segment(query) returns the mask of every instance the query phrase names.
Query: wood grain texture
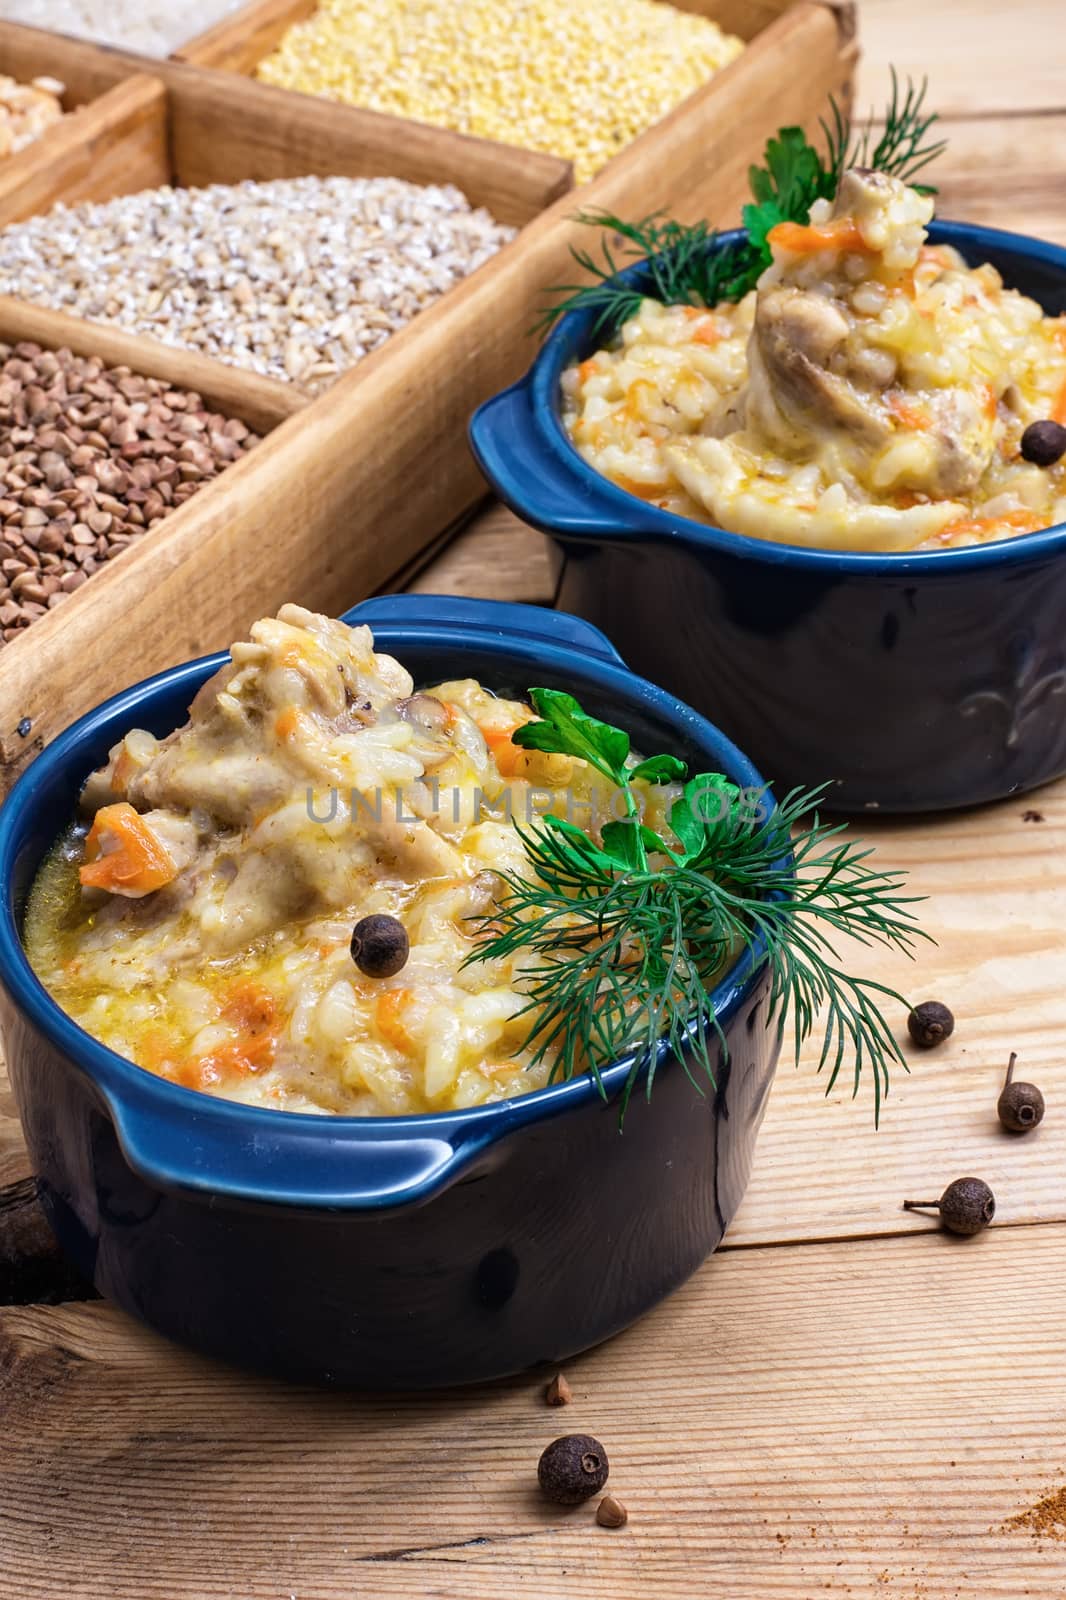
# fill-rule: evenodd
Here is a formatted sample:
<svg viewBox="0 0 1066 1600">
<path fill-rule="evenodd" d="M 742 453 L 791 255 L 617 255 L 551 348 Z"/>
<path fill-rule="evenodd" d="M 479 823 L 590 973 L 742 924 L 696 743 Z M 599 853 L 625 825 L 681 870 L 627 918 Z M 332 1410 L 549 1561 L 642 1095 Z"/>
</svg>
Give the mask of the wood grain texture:
<svg viewBox="0 0 1066 1600">
<path fill-rule="evenodd" d="M 499 221 L 521 227 L 572 187 L 571 165 L 551 155 L 523 150 L 281 89 L 234 74 L 204 72 L 179 63 L 166 63 L 165 72 L 172 99 L 172 156 L 178 181 L 189 186 L 232 180 L 235 175 L 263 179 L 305 175 L 375 176 L 390 175 L 421 184 L 455 183 L 475 206 L 486 206 Z"/>
<path fill-rule="evenodd" d="M 275 49 L 291 26 L 312 16 L 318 8 L 317 0 L 252 0 L 173 52 L 174 56 L 191 64 L 253 76 L 260 62 Z"/>
<path fill-rule="evenodd" d="M 950 148 L 929 170 L 939 190 L 937 205 L 942 216 L 1011 229 L 1066 245 L 1066 107 L 1057 113 L 954 119 L 944 127 Z M 1066 79 L 1062 96 L 1066 101 Z"/>
<path fill-rule="evenodd" d="M 37 1185 L 33 1179 L 25 1179 L 7 1186 L 0 1186 L 0 1305 L 19 1304 L 57 1304 L 97 1298 L 96 1292 L 65 1259 L 37 1201 Z"/>
<path fill-rule="evenodd" d="M 901 1212 L 903 1199 L 937 1197 L 954 1177 L 976 1173 L 992 1185 L 1002 1221 L 1028 1222 L 1066 1219 L 1066 1068 L 1061 1047 L 1066 1031 L 1066 781 L 1029 795 L 964 814 L 878 824 L 864 820 L 860 830 L 887 868 L 908 870 L 912 891 L 929 897 L 919 910 L 921 924 L 938 942 L 919 951 L 916 962 L 850 947 L 845 954 L 849 969 L 879 978 L 918 1000 L 939 998 L 954 1010 L 958 1024 L 951 1040 L 934 1051 L 920 1052 L 907 1041 L 902 1008 L 894 1015 L 912 1073 L 896 1069 L 879 1131 L 873 1127 L 872 1098 L 865 1091 L 853 1102 L 849 1085 L 824 1102 L 810 1047 L 796 1070 L 784 1057 L 769 1104 L 751 1185 L 727 1242 L 734 1244 L 881 1234 L 937 1227 L 936 1219 Z M 997 1124 L 996 1105 L 1010 1051 L 1019 1052 L 1018 1076 L 1041 1085 L 1050 1109 L 1040 1129 L 1020 1138 Z M 1022 820 L 1035 809 L 1043 822 Z"/>
<path fill-rule="evenodd" d="M 0 164 L 0 227 L 50 209 L 59 202 L 71 204 L 110 198 L 167 182 L 169 177 L 166 128 L 166 91 L 160 81 L 142 74 L 116 85 L 99 98 L 81 106 L 48 129 L 41 138 Z"/>
<path fill-rule="evenodd" d="M 554 543 L 524 523 L 499 502 L 493 502 L 478 515 L 404 586 L 414 593 L 474 596 L 551 605 L 558 589 L 560 559 Z"/>
<path fill-rule="evenodd" d="M 671 0 L 677 9 L 698 13 L 712 18 L 718 22 L 724 30 L 750 41 L 771 25 L 793 4 L 795 0 Z M 844 39 L 852 39 L 856 31 L 856 0 L 820 0 L 837 14 Z"/>
<path fill-rule="evenodd" d="M 40 74 L 60 76 L 73 103 L 82 104 L 95 100 L 132 75 L 146 72 L 158 78 L 165 65 L 44 30 L 0 20 L 0 71 L 25 82 Z"/>
<path fill-rule="evenodd" d="M 983 117 L 1064 110 L 1063 50 L 1064 34 L 1061 5 L 1053 0 L 965 0 L 857 0 L 865 61 L 859 77 L 859 100 L 883 105 L 889 90 L 889 65 L 920 80 L 928 74 L 930 104 L 949 117 Z"/>
<path fill-rule="evenodd" d="M 0 1058 L 0 1191 L 24 1181 L 32 1176 L 28 1156 L 23 1139 L 13 1094 L 4 1064 Z"/>
<path fill-rule="evenodd" d="M 1066 1228 L 999 1229 L 966 1243 L 943 1238 L 735 1252 L 714 1257 L 687 1286 L 635 1328 L 566 1368 L 576 1398 L 564 1412 L 543 1405 L 544 1375 L 431 1397 L 367 1397 L 303 1390 L 240 1376 L 174 1349 L 104 1305 L 0 1310 L 5 1447 L 0 1457 L 0 1593 L 21 1600 L 340 1600 L 393 1595 L 428 1600 L 497 1600 L 501 1593 L 562 1600 L 585 1594 L 620 1600 L 815 1600 L 823 1594 L 845 1600 L 1052 1600 L 1066 1589 L 1066 1546 L 1002 1527 L 1063 1478 L 1066 1387 L 1059 1334 Z M 535 1488 L 536 1459 L 553 1436 L 578 1428 L 601 1439 L 611 1458 L 610 1488 L 630 1510 L 629 1526 L 615 1533 L 596 1527 L 591 1504 L 568 1512 L 543 1504 Z"/>
<path fill-rule="evenodd" d="M 995 1227 L 976 1241 L 956 1242 L 895 1208 L 917 1183 L 933 1194 L 951 1177 L 975 1169 L 994 1183 L 1004 1223 L 1061 1216 L 1064 931 L 1065 784 L 972 815 L 865 826 L 887 865 L 907 865 L 930 900 L 921 916 L 940 941 L 912 970 L 875 960 L 869 968 L 953 1005 L 960 1017 L 956 1038 L 897 1079 L 876 1136 L 866 1102 L 822 1101 L 810 1059 L 778 1073 L 746 1202 L 724 1249 L 683 1290 L 627 1334 L 567 1367 L 576 1402 L 564 1412 L 544 1408 L 539 1377 L 433 1398 L 368 1398 L 291 1389 L 237 1375 L 176 1351 L 103 1304 L 0 1310 L 0 1597 L 4 1600 L 379 1600 L 496 1600 L 501 1593 L 541 1600 L 819 1600 L 1058 1600 L 1066 1591 L 1066 1544 L 1004 1529 L 1004 1522 L 1065 1482 L 1066 1383 L 1061 1356 L 1066 1226 Z M 1011 81 L 1015 114 L 1062 63 L 1044 37 L 1038 58 L 1018 64 L 1034 6 L 917 6 L 917 0 L 865 0 L 864 14 L 896 19 L 867 82 L 879 99 L 888 60 L 913 60 L 984 105 Z M 939 177 L 945 213 L 1048 232 L 1059 223 L 1065 154 L 1058 117 L 959 118 Z M 611 1489 L 629 1506 L 630 1525 L 615 1533 L 595 1527 L 591 1507 L 555 1513 L 534 1494 L 535 1460 L 552 1436 L 579 1427 L 599 1435 L 612 1455 Z M 478 572 L 513 597 L 532 571 L 494 512 L 459 541 L 435 586 L 465 593 Z M 1010 1141 L 992 1121 L 1000 1071 L 1011 1048 L 1049 1096 L 1048 1120 L 1034 1136 Z M 24 1175 L 24 1152 L 0 1082 L 0 1188 Z M 744 152 L 736 148 L 712 204 L 726 221 L 742 194 Z M 424 472 L 452 503 L 461 473 L 430 453 Z M 762 1240 L 879 1235 L 900 1228 L 909 1235 L 768 1247 Z M 392 548 L 389 503 L 371 497 L 379 540 Z M 764 82 L 770 125 L 794 114 Z M 531 236 L 538 272 L 551 266 L 543 227 Z M 178 576 L 182 611 L 198 603 L 197 582 Z M 694 150 L 679 161 L 682 187 L 700 167 Z M 430 497 L 414 482 L 415 514 L 424 517 Z M 634 210 L 652 189 L 646 178 L 634 184 Z M 999 43 L 979 37 L 973 18 L 995 28 Z"/>
</svg>

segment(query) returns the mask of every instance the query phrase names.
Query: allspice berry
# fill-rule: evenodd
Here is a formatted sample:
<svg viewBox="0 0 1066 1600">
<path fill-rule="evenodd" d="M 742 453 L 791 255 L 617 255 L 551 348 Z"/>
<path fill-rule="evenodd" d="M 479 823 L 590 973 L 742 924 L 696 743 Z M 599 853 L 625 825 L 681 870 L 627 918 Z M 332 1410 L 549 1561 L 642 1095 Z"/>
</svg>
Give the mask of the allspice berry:
<svg viewBox="0 0 1066 1600">
<path fill-rule="evenodd" d="M 1066 427 L 1051 419 L 1041 419 L 1030 424 L 1023 432 L 1020 443 L 1020 453 L 1027 462 L 1045 468 L 1055 465 L 1066 453 Z"/>
<path fill-rule="evenodd" d="M 624 1526 L 628 1520 L 628 1513 L 624 1505 L 612 1495 L 607 1495 L 599 1502 L 596 1513 L 596 1522 L 601 1526 L 614 1529 Z"/>
<path fill-rule="evenodd" d="M 951 1036 L 955 1027 L 955 1018 L 948 1007 L 937 1001 L 928 1001 L 920 1004 L 911 1011 L 907 1020 L 908 1031 L 913 1042 L 921 1048 L 932 1049 Z"/>
<path fill-rule="evenodd" d="M 939 1210 L 941 1224 L 947 1230 L 960 1236 L 971 1236 L 980 1232 L 992 1222 L 996 1208 L 995 1198 L 989 1186 L 981 1179 L 974 1177 L 964 1177 L 951 1182 L 938 1201 L 922 1202 L 904 1201 L 903 1208 L 909 1210 L 930 1209 Z"/>
<path fill-rule="evenodd" d="M 351 942 L 351 956 L 359 970 L 370 978 L 385 978 L 397 974 L 407 962 L 410 948 L 406 930 L 399 920 L 387 914 L 374 914 L 363 918 L 354 926 Z"/>
<path fill-rule="evenodd" d="M 608 1478 L 609 1466 L 606 1451 L 596 1439 L 583 1433 L 556 1438 L 542 1453 L 538 1466 L 538 1479 L 542 1492 L 548 1500 L 561 1505 L 576 1505 L 588 1499 L 602 1488 Z"/>
<path fill-rule="evenodd" d="M 1010 1056 L 1005 1081 L 997 1105 L 997 1112 L 1000 1123 L 1011 1132 L 1027 1132 L 1037 1127 L 1044 1117 L 1045 1103 L 1043 1095 L 1039 1088 L 1032 1083 L 1014 1080 L 1013 1076 L 1017 1055 L 1012 1052 Z"/>
</svg>

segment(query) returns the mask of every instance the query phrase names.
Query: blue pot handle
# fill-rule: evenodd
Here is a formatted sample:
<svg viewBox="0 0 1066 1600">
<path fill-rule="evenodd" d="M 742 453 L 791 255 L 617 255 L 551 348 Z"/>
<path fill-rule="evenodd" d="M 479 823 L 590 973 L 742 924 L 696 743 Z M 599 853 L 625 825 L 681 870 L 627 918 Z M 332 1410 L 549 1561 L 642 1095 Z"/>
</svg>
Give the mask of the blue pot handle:
<svg viewBox="0 0 1066 1600">
<path fill-rule="evenodd" d="M 480 405 L 471 419 L 468 432 L 470 445 L 479 467 L 497 494 L 520 518 L 549 534 L 607 538 L 644 531 L 638 504 L 584 464 L 568 441 L 547 428 L 533 393 L 538 374 L 536 366 L 524 379 Z"/>
<path fill-rule="evenodd" d="M 481 633 L 492 633 L 505 642 L 520 638 L 576 649 L 618 666 L 625 663 L 607 637 L 594 625 L 570 614 L 528 604 L 473 598 L 403 593 L 369 598 L 347 611 L 340 619 L 349 625 L 366 624 L 372 627 L 437 626 L 469 626 Z"/>
<path fill-rule="evenodd" d="M 336 1119 L 336 1137 L 323 1139 L 321 1117 L 287 1115 L 200 1096 L 144 1074 L 144 1080 L 102 1085 L 123 1155 L 133 1171 L 154 1187 L 258 1203 L 358 1211 L 394 1209 L 428 1200 L 465 1175 L 509 1128 L 510 1118 L 465 1119 L 460 1115 L 434 1118 L 432 1126 L 418 1125 L 419 1119 Z M 175 1092 L 184 1100 L 179 1108 L 172 1103 Z"/>
</svg>

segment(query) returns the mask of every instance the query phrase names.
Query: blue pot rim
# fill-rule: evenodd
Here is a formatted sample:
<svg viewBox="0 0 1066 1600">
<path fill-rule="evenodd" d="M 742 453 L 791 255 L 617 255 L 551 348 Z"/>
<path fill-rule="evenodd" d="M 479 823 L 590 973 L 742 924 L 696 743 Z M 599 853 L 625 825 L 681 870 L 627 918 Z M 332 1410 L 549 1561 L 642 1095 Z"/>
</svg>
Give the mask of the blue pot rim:
<svg viewBox="0 0 1066 1600">
<path fill-rule="evenodd" d="M 252 1106 L 182 1087 L 136 1065 L 86 1033 L 54 1000 L 31 968 L 17 929 L 12 877 L 27 818 L 46 783 L 113 720 L 132 729 L 138 709 L 159 694 L 183 685 L 191 694 L 230 657 L 220 652 L 166 670 L 118 694 L 78 720 L 37 756 L 0 807 L 0 983 L 14 1004 L 63 1056 L 77 1065 L 115 1114 L 126 1099 L 204 1127 L 256 1135 L 273 1144 L 296 1132 L 319 1146 L 364 1145 L 377 1133 L 408 1142 L 434 1138 L 460 1140 L 467 1158 L 514 1130 L 603 1098 L 590 1073 L 510 1099 L 457 1111 L 362 1117 L 298 1112 Z M 682 729 L 741 787 L 767 787 L 754 765 L 716 727 L 673 696 L 632 672 L 608 644 L 607 651 L 548 641 L 541 626 L 535 661 L 576 674 L 583 683 L 615 690 Z M 516 646 L 510 621 L 522 613 L 575 625 L 606 645 L 603 635 L 581 620 L 527 606 L 478 600 L 462 602 L 471 623 L 402 622 L 403 605 L 395 606 L 395 620 L 381 625 L 381 635 L 402 634 L 403 644 L 386 642 L 385 649 L 426 646 L 485 646 L 514 661 L 533 654 L 528 637 Z M 717 1019 L 727 1022 L 757 983 L 765 963 L 765 947 L 744 953 L 711 992 Z M 254 1188 L 213 1181 L 203 1189 L 240 1198 L 344 1208 L 345 1196 L 305 1188 L 295 1194 L 282 1181 Z M 616 1099 L 632 1065 L 632 1057 L 614 1063 L 600 1073 L 608 1104 Z M 175 1187 L 200 1188 L 187 1162 L 178 1158 L 170 1170 L 152 1176 Z M 411 1187 L 402 1197 L 404 1204 L 423 1198 L 442 1185 L 435 1179 Z M 412 597 L 412 607 L 425 619 L 437 597 Z M 407 598 L 398 596 L 367 602 L 367 612 Z M 379 1204 L 399 1203 L 391 1192 Z M 346 616 L 358 622 L 360 607 Z"/>
<path fill-rule="evenodd" d="M 740 535 L 651 507 L 613 483 L 585 462 L 565 431 L 561 417 L 561 377 L 564 368 L 591 336 L 595 318 L 592 312 L 572 312 L 559 319 L 527 374 L 512 390 L 529 389 L 533 425 L 542 444 L 573 479 L 585 505 L 593 506 L 603 521 L 617 523 L 610 534 L 567 527 L 558 531 L 565 539 L 657 538 L 690 542 L 746 560 L 803 570 L 813 576 L 839 572 L 880 578 L 912 573 L 930 576 L 1003 564 L 1037 562 L 1066 550 L 1066 522 L 1034 533 L 962 548 L 909 553 L 834 551 L 818 550 Z M 936 219 L 929 226 L 930 241 L 955 246 L 968 260 L 994 252 L 1019 256 L 1060 271 L 1066 286 L 1066 247 L 1000 229 Z M 637 285 L 648 278 L 647 261 L 637 261 L 619 274 L 623 281 Z M 746 237 L 743 228 L 720 233 L 713 248 L 725 249 Z M 521 497 L 504 484 L 497 485 L 506 501 L 521 513 Z M 476 434 L 478 416 L 493 406 L 491 400 L 475 414 L 471 431 Z"/>
</svg>

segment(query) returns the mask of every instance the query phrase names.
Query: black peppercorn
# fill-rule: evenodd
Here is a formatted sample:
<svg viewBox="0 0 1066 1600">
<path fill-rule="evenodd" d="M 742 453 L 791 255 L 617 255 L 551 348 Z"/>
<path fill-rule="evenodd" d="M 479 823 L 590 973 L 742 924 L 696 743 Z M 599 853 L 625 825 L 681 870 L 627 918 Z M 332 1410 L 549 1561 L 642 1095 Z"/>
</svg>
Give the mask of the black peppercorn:
<svg viewBox="0 0 1066 1600">
<path fill-rule="evenodd" d="M 351 953 L 353 961 L 364 974 L 373 978 L 387 978 L 399 972 L 407 962 L 410 947 L 407 932 L 399 920 L 387 914 L 375 914 L 362 918 L 354 927 L 351 942 Z"/>
<path fill-rule="evenodd" d="M 1034 421 L 1023 431 L 1020 444 L 1021 455 L 1028 462 L 1044 468 L 1055 465 L 1066 453 L 1066 428 L 1052 419 Z"/>
<path fill-rule="evenodd" d="M 967 1236 L 977 1234 L 992 1222 L 996 1207 L 994 1195 L 988 1185 L 983 1180 L 973 1177 L 965 1177 L 956 1180 L 949 1185 L 938 1201 L 923 1202 L 905 1201 L 902 1208 L 909 1210 L 934 1209 L 939 1211 L 942 1227 L 953 1233 Z"/>
<path fill-rule="evenodd" d="M 576 1505 L 588 1499 L 602 1488 L 608 1477 L 609 1465 L 604 1447 L 593 1437 L 581 1433 L 558 1438 L 545 1449 L 538 1464 L 538 1478 L 542 1492 L 552 1502 L 564 1505 Z"/>
<path fill-rule="evenodd" d="M 920 1004 L 911 1011 L 907 1020 L 908 1031 L 915 1044 L 924 1049 L 934 1048 L 948 1038 L 954 1032 L 955 1020 L 949 1008 L 937 1001 L 928 1001 Z"/>
<path fill-rule="evenodd" d="M 1039 1125 L 1045 1113 L 1045 1102 L 1041 1090 L 1032 1083 L 1013 1080 L 1016 1053 L 1012 1053 L 1009 1060 L 1004 1086 L 998 1100 L 997 1109 L 999 1120 L 1004 1127 L 1013 1132 L 1027 1132 Z"/>
</svg>

